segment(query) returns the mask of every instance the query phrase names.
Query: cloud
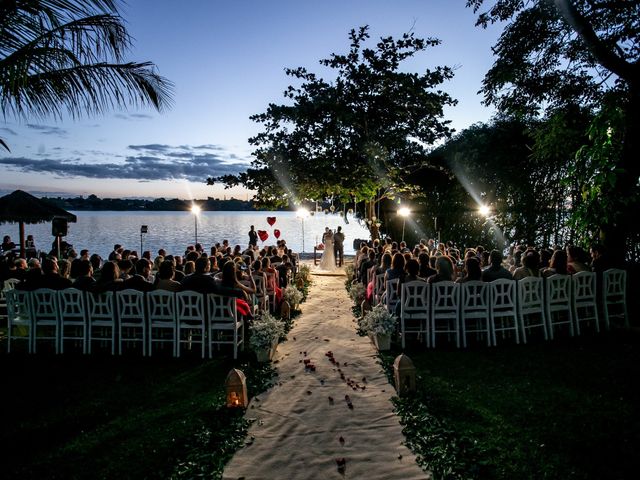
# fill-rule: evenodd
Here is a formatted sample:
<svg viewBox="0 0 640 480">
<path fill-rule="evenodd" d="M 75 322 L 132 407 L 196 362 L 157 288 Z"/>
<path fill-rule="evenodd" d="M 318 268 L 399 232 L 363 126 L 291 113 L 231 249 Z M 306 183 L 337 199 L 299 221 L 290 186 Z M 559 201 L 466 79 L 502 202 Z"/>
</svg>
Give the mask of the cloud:
<svg viewBox="0 0 640 480">
<path fill-rule="evenodd" d="M 17 134 L 15 131 L 9 128 L 5 127 L 0 127 L 0 131 L 5 132 L 12 135 L 16 136 Z"/>
<path fill-rule="evenodd" d="M 121 113 L 117 113 L 113 117 L 123 120 L 141 120 L 152 119 L 153 117 L 152 115 L 136 113 L 128 114 Z"/>
<path fill-rule="evenodd" d="M 66 137 L 68 133 L 67 130 L 54 126 L 43 125 L 29 124 L 25 124 L 29 129 L 38 131 L 40 133 L 46 135 L 55 135 L 61 137 Z"/>
<path fill-rule="evenodd" d="M 141 155 L 126 157 L 124 163 L 88 163 L 74 160 L 46 159 L 37 159 L 22 157 L 0 158 L 0 164 L 10 169 L 26 172 L 48 174 L 58 177 L 79 177 L 99 179 L 115 178 L 122 179 L 131 179 L 140 181 L 177 180 L 186 180 L 198 182 L 203 182 L 208 176 L 215 175 L 235 174 L 247 169 L 247 163 L 231 162 L 217 154 L 208 153 L 193 155 L 186 158 L 171 158 L 167 156 Z"/>
</svg>

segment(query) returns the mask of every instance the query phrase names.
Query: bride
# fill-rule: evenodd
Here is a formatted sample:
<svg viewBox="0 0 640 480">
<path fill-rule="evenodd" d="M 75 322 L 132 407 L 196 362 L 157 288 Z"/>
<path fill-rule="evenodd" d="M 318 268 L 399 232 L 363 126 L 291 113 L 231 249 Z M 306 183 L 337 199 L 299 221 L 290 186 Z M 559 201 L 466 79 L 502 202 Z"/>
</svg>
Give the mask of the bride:
<svg viewBox="0 0 640 480">
<path fill-rule="evenodd" d="M 334 252 L 333 241 L 333 232 L 327 227 L 325 227 L 325 232 L 323 235 L 322 240 L 324 244 L 324 249 L 323 253 L 318 269 L 326 271 L 334 271 L 336 268 Z"/>
</svg>

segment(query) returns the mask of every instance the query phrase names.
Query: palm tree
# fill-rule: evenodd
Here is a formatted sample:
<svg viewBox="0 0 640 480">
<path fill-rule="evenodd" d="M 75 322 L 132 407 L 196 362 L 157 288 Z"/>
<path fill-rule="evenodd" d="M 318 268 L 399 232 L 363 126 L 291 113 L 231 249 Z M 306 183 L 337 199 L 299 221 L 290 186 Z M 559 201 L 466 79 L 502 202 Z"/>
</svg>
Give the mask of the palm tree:
<svg viewBox="0 0 640 480">
<path fill-rule="evenodd" d="M 74 118 L 101 113 L 114 108 L 152 106 L 160 112 L 171 105 L 173 84 L 157 73 L 152 62 L 125 62 L 124 56 L 131 46 L 132 40 L 118 11 L 119 0 L 2 0 L 0 4 L 0 104 L 4 117 L 30 118 L 61 117 L 65 112 Z M 6 144 L 0 138 L 0 143 L 8 149 Z"/>
</svg>

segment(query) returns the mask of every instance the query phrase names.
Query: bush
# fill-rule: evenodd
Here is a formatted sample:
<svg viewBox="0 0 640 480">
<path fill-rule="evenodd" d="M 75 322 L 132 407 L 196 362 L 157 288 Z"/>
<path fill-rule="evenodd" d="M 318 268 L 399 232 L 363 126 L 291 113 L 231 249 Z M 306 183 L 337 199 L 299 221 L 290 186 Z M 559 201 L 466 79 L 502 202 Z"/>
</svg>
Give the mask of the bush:
<svg viewBox="0 0 640 480">
<path fill-rule="evenodd" d="M 397 324 L 397 317 L 388 312 L 385 306 L 381 305 L 376 305 L 371 311 L 367 312 L 365 316 L 358 320 L 359 328 L 366 333 L 377 334 L 391 334 L 395 332 Z"/>
<path fill-rule="evenodd" d="M 283 300 L 287 302 L 293 310 L 295 305 L 301 303 L 304 297 L 303 293 L 297 289 L 294 285 L 289 285 L 284 289 L 283 294 Z"/>
<path fill-rule="evenodd" d="M 349 289 L 349 294 L 354 303 L 359 307 L 366 297 L 366 287 L 362 283 L 358 282 L 359 283 L 352 284 L 350 291 Z"/>
<path fill-rule="evenodd" d="M 269 312 L 264 312 L 261 316 L 255 319 L 249 328 L 251 335 L 249 342 L 251 346 L 254 350 L 271 348 L 274 342 L 278 340 L 285 335 L 285 325 L 283 321 L 274 317 Z"/>
</svg>

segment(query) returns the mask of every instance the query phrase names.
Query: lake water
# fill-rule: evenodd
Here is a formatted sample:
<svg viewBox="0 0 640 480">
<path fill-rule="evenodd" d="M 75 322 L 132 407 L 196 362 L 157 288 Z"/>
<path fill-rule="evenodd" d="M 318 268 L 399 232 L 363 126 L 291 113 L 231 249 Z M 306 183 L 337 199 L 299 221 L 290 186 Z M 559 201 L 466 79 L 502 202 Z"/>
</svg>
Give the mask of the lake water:
<svg viewBox="0 0 640 480">
<path fill-rule="evenodd" d="M 78 252 L 85 248 L 106 258 L 116 242 L 128 249 L 140 250 L 140 226 L 148 225 L 148 233 L 143 236 L 143 250 L 150 250 L 154 257 L 159 248 L 165 248 L 168 253 L 182 254 L 187 246 L 195 244 L 195 216 L 189 212 L 99 211 L 76 211 L 77 223 L 70 223 L 67 240 Z M 225 239 L 233 246 L 239 244 L 244 248 L 248 243 L 248 232 L 251 224 L 255 226 L 256 230 L 266 230 L 270 236 L 263 245 L 275 245 L 274 229 L 280 230 L 281 236 L 294 251 L 303 252 L 302 220 L 296 216 L 296 212 L 260 212 L 250 211 L 236 212 L 204 211 L 197 216 L 198 241 L 208 250 L 210 246 Z M 345 254 L 353 254 L 353 239 L 369 239 L 369 231 L 349 215 L 347 224 L 343 218 L 336 214 L 317 213 L 304 219 L 304 252 L 313 252 L 313 246 L 320 242 L 325 226 L 335 229 L 340 224 L 345 234 Z M 33 234 L 38 249 L 48 251 L 53 240 L 50 223 L 25 225 L 25 235 Z M 0 235 L 10 235 L 15 244 L 19 242 L 18 224 L 1 224 Z M 269 216 L 276 217 L 276 223 L 271 227 L 266 221 Z"/>
</svg>

